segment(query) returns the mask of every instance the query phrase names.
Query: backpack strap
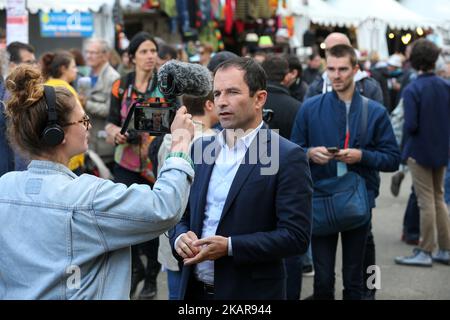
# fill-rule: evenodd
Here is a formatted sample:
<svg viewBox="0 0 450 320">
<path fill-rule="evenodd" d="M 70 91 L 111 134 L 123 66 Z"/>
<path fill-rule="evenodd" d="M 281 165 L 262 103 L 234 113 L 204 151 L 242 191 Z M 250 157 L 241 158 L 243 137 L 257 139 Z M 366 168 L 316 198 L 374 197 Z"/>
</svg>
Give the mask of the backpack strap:
<svg viewBox="0 0 450 320">
<path fill-rule="evenodd" d="M 362 105 L 361 118 L 360 137 L 360 145 L 362 149 L 365 145 L 366 136 L 367 132 L 368 114 L 368 107 L 369 99 L 361 95 L 363 104 Z"/>
<path fill-rule="evenodd" d="M 135 72 L 130 72 L 125 76 L 121 78 L 120 83 L 118 95 L 119 99 L 119 101 L 122 101 L 124 93 L 127 92 L 127 102 L 126 100 L 127 105 L 130 105 L 131 101 L 132 88 L 134 83 L 135 76 Z"/>
</svg>

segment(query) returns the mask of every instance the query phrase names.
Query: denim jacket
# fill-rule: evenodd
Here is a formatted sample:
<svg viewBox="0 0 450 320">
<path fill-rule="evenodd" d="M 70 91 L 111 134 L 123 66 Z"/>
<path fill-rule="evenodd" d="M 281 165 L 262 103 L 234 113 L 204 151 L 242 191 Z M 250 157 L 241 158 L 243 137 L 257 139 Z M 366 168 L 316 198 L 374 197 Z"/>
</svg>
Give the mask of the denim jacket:
<svg viewBox="0 0 450 320">
<path fill-rule="evenodd" d="M 6 173 L 0 179 L 0 299 L 129 299 L 131 272 L 131 261 L 130 246 L 155 238 L 176 224 L 180 219 L 186 207 L 194 172 L 187 160 L 172 157 L 166 160 L 152 191 L 149 186 L 135 184 L 129 187 L 86 174 L 78 177 L 63 165 L 47 161 L 31 161 L 27 171 Z"/>
</svg>

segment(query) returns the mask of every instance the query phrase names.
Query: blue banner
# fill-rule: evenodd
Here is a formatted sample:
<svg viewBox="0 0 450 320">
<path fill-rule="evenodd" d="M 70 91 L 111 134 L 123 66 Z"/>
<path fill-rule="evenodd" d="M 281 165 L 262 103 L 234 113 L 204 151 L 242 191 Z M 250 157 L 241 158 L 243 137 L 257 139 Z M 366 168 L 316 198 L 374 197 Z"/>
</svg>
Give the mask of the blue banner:
<svg viewBox="0 0 450 320">
<path fill-rule="evenodd" d="M 76 12 L 72 13 L 60 12 L 51 12 L 47 13 L 40 11 L 41 37 L 90 37 L 93 35 L 94 27 L 94 18 L 92 13 L 88 12 Z"/>
</svg>

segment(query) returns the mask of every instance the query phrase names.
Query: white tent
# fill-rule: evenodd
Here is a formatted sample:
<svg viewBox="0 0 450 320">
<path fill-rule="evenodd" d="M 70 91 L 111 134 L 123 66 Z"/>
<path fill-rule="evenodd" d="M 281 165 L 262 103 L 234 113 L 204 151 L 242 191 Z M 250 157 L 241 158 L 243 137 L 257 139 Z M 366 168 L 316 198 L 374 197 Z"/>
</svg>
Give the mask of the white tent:
<svg viewBox="0 0 450 320">
<path fill-rule="evenodd" d="M 428 19 L 406 8 L 394 0 L 329 0 L 326 2 L 322 0 L 308 0 L 307 2 L 300 0 L 288 0 L 286 8 L 279 7 L 279 14 L 284 15 L 295 15 L 295 36 L 291 44 L 297 44 L 293 46 L 301 46 L 303 33 L 309 26 L 310 21 L 320 25 L 355 27 L 357 30 L 358 46 L 360 50 L 377 51 L 381 58 L 387 58 L 388 54 L 386 32 L 388 26 L 395 29 L 414 29 L 417 27 L 433 27 L 434 23 Z"/>
<path fill-rule="evenodd" d="M 324 25 L 339 26 L 343 26 L 350 22 L 348 16 L 337 11 L 328 4 L 322 0 L 308 0 L 306 5 L 302 0 L 292 0 L 286 2 L 286 8 L 282 8 L 280 0 L 279 12 L 278 13 L 282 15 L 292 15 L 297 16 L 304 17 L 314 23 Z"/>
<path fill-rule="evenodd" d="M 412 29 L 418 27 L 428 27 L 432 25 L 425 17 L 410 10 L 400 4 L 394 0 L 379 0 L 375 1 L 367 0 L 329 0 L 328 2 L 331 7 L 342 15 L 346 15 L 348 23 L 347 26 L 358 26 L 366 20 L 377 20 L 385 22 L 390 27 L 396 29 Z"/>
<path fill-rule="evenodd" d="M 388 26 L 394 29 L 414 29 L 418 27 L 430 27 L 434 24 L 424 17 L 404 7 L 394 0 L 360 1 L 362 0 L 329 0 L 329 4 L 333 7 L 335 11 L 348 15 L 347 26 L 353 26 L 357 27 L 357 33 L 358 47 L 360 50 L 377 51 L 381 58 L 385 60 L 388 56 L 388 52 L 386 34 Z"/>
<path fill-rule="evenodd" d="M 434 31 L 431 40 L 433 40 L 438 46 L 442 47 L 446 51 L 450 53 L 450 0 L 429 0 L 425 1 L 421 0 L 402 0 L 402 4 L 413 12 L 417 12 L 423 15 L 427 19 L 435 24 L 436 26 L 433 31 Z"/>
<path fill-rule="evenodd" d="M 436 25 L 441 26 L 444 24 L 446 25 L 450 25 L 450 1 L 448 0 L 401 0 L 401 4 L 410 10 L 414 12 L 419 13 L 431 22 L 434 22 Z"/>
<path fill-rule="evenodd" d="M 348 22 L 348 16 L 342 15 L 322 0 L 308 0 L 306 4 L 301 0 L 290 0 L 286 1 L 286 7 L 283 7 L 283 2 L 279 0 L 278 15 L 285 16 L 295 16 L 295 32 L 294 36 L 291 40 L 291 47 L 303 47 L 303 34 L 309 27 L 311 22 L 322 25 L 339 26 L 345 26 Z"/>
<path fill-rule="evenodd" d="M 59 1 L 51 0 L 27 0 L 27 7 L 31 13 L 36 13 L 40 10 L 47 12 L 51 10 L 56 11 L 64 11 L 68 12 L 81 11 L 90 11 L 98 12 L 103 5 L 108 5 L 112 7 L 114 3 L 114 0 L 63 0 Z"/>
</svg>

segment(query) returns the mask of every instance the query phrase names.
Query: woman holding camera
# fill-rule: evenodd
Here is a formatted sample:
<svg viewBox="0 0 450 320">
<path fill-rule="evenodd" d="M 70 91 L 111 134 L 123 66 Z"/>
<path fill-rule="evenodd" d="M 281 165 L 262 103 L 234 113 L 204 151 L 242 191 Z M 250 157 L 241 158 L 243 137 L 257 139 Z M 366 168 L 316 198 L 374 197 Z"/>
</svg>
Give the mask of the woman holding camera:
<svg viewBox="0 0 450 320">
<path fill-rule="evenodd" d="M 113 173 L 115 181 L 123 183 L 128 186 L 137 183 L 152 185 L 155 179 L 152 168 L 152 164 L 148 157 L 148 148 L 153 138 L 146 133 L 141 133 L 134 130 L 131 120 L 128 132 L 122 136 L 120 132 L 131 106 L 136 99 L 141 99 L 151 102 L 155 97 L 164 98 L 158 89 L 157 82 L 156 65 L 158 48 L 155 40 L 147 32 L 140 32 L 133 37 L 128 48 L 129 59 L 135 67 L 135 71 L 118 80 L 113 84 L 110 111 L 106 128 L 108 135 L 107 141 L 115 144 L 115 162 Z M 144 287 L 139 297 L 141 299 L 152 299 L 156 294 L 156 279 L 161 267 L 157 260 L 157 255 L 159 242 L 157 238 L 143 244 L 132 248 L 133 271 L 131 291 L 132 295 L 141 280 L 145 279 Z M 148 260 L 146 271 L 140 257 L 141 250 Z"/>
<path fill-rule="evenodd" d="M 44 81 L 40 72 L 31 66 L 24 65 L 16 68 L 7 79 L 6 84 L 11 96 L 7 104 L 7 115 L 9 119 L 8 134 L 13 143 L 32 159 L 27 171 L 7 173 L 0 178 L 0 240 L 2 251 L 0 258 L 0 299 L 128 299 L 130 291 L 130 246 L 156 238 L 177 223 L 184 211 L 194 171 L 187 153 L 193 134 L 192 120 L 185 108 L 180 108 L 171 128 L 173 132 L 183 131 L 172 145 L 172 151 L 152 191 L 148 185 L 136 184 L 130 187 L 85 174 L 78 177 L 67 167 L 70 158 L 87 150 L 88 142 L 89 119 L 73 94 L 64 87 L 44 87 Z"/>
</svg>

